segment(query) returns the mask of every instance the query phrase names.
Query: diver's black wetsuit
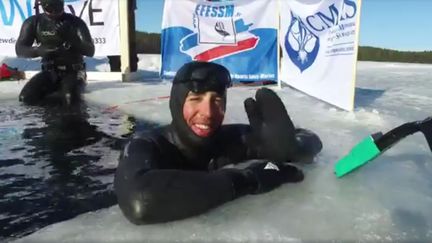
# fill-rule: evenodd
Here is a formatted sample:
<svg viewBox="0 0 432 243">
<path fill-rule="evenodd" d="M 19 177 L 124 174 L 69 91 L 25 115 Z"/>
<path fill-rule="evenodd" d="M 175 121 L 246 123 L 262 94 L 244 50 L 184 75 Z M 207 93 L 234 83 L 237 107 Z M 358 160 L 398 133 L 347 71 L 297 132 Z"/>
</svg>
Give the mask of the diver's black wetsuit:
<svg viewBox="0 0 432 243">
<path fill-rule="evenodd" d="M 192 90 L 194 92 L 217 91 L 225 97 L 225 91 L 211 86 L 209 78 L 217 75 L 212 72 L 208 75 L 199 73 L 201 66 L 192 64 L 192 68 L 198 75 L 191 74 L 180 70 L 177 74 L 171 91 L 170 108 L 173 120 L 171 124 L 156 130 L 136 136 L 127 143 L 120 158 L 114 182 L 115 191 L 117 196 L 119 205 L 125 216 L 134 224 L 156 223 L 185 218 L 202 213 L 223 203 L 246 194 L 267 192 L 285 182 L 295 182 L 303 180 L 301 171 L 292 166 L 279 164 L 279 170 L 267 169 L 267 162 L 258 163 L 242 170 L 231 168 L 220 168 L 228 164 L 235 164 L 252 159 L 282 160 L 287 161 L 293 160 L 298 161 L 309 159 L 314 156 L 322 149 L 320 138 L 311 132 L 303 129 L 297 129 L 294 136 L 285 145 L 282 152 L 289 151 L 290 147 L 296 149 L 285 156 L 274 156 L 266 152 L 262 143 L 256 141 L 252 126 L 240 124 L 224 125 L 210 138 L 202 138 L 195 135 L 187 125 L 183 117 L 182 109 L 188 92 Z M 177 76 L 187 75 L 186 80 L 196 80 L 200 75 L 202 80 L 190 86 L 190 82 L 184 82 L 176 80 Z M 277 147 L 275 143 L 285 144 L 276 138 L 273 142 L 269 141 L 272 147 Z M 283 106 L 277 96 L 267 89 L 259 92 L 266 92 L 276 97 L 278 102 Z M 220 81 L 224 77 L 215 77 L 215 81 Z"/>
<path fill-rule="evenodd" d="M 181 142 L 172 124 L 161 129 L 131 140 L 126 146 L 121 156 L 115 179 L 115 189 L 120 207 L 127 218 L 135 224 L 140 224 L 162 222 L 184 218 L 199 214 L 226 202 L 246 194 L 253 193 L 256 189 L 254 182 L 242 181 L 242 178 L 233 178 L 230 170 L 220 169 L 223 165 L 239 163 L 251 159 L 259 159 L 258 151 L 248 143 L 249 125 L 224 125 L 220 130 L 213 144 L 202 148 L 192 148 Z M 235 179 L 240 180 L 238 186 L 232 184 Z M 314 142 L 315 147 L 320 147 L 320 142 Z"/>
<path fill-rule="evenodd" d="M 35 104 L 39 102 L 48 95 L 56 91 L 60 90 L 65 102 L 69 103 L 79 101 L 80 93 L 84 86 L 86 78 L 85 67 L 83 56 L 94 56 L 95 48 L 89 30 L 84 21 L 73 15 L 64 13 L 56 19 L 49 17 L 47 14 L 43 13 L 32 16 L 25 20 L 21 28 L 20 34 L 16 44 L 16 50 L 17 56 L 27 58 L 42 57 L 42 71 L 34 76 L 25 86 L 22 90 L 19 97 L 22 102 L 29 104 Z M 35 40 L 38 46 L 33 46 Z"/>
</svg>

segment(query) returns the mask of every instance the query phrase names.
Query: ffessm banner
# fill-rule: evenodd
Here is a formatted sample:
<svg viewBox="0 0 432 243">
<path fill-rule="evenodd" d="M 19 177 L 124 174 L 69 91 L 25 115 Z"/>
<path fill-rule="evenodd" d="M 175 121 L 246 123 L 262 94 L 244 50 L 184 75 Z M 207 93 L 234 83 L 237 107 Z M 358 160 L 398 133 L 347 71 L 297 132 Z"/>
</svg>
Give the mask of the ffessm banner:
<svg viewBox="0 0 432 243">
<path fill-rule="evenodd" d="M 162 28 L 162 66 L 161 74 L 163 78 L 171 79 L 182 65 L 193 60 L 200 61 L 210 61 L 224 65 L 230 70 L 233 80 L 257 81 L 264 80 L 278 80 L 278 52 L 277 36 L 278 18 L 277 11 L 278 1 L 272 0 L 261 0 L 257 1 L 241 0 L 210 1 L 205 0 L 165 0 Z"/>
</svg>

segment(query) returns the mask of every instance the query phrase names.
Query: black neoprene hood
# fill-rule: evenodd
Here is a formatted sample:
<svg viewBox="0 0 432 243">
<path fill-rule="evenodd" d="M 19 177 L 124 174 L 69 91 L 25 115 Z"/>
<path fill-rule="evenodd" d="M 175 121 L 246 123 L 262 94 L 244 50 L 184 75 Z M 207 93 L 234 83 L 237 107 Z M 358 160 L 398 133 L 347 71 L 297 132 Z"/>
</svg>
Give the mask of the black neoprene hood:
<svg viewBox="0 0 432 243">
<path fill-rule="evenodd" d="M 183 106 L 188 93 L 191 91 L 195 93 L 203 93 L 209 91 L 214 91 L 221 95 L 226 103 L 226 91 L 229 86 L 231 86 L 231 77 L 229 71 L 223 66 L 215 63 L 207 62 L 195 62 L 186 63 L 178 70 L 174 78 L 170 98 L 170 109 L 172 117 L 172 124 L 176 130 L 179 137 L 183 142 L 191 146 L 198 147 L 211 143 L 212 138 L 203 138 L 196 135 L 193 132 L 188 126 L 183 116 Z"/>
<path fill-rule="evenodd" d="M 223 66 L 215 63 L 207 62 L 198 62 L 194 61 L 186 64 L 181 67 L 177 72 L 175 77 L 173 81 L 173 85 L 183 83 L 188 86 L 189 90 L 197 93 L 201 93 L 209 91 L 214 91 L 222 95 L 226 90 L 232 83 L 231 77 L 229 71 Z"/>
<path fill-rule="evenodd" d="M 64 0 L 39 0 L 39 3 L 44 11 L 52 14 L 56 14 L 61 13 L 64 9 Z"/>
</svg>

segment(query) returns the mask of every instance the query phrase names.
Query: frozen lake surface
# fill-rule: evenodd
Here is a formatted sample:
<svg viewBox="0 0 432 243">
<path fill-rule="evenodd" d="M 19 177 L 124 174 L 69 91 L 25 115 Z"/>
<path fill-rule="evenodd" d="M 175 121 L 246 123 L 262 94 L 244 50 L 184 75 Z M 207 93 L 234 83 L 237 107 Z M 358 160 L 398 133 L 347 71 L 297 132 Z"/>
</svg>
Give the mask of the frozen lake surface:
<svg viewBox="0 0 432 243">
<path fill-rule="evenodd" d="M 83 214 L 73 219 L 48 226 L 18 241 L 23 242 L 171 242 L 320 242 L 335 241 L 378 242 L 411 241 L 432 242 L 432 154 L 423 136 L 418 134 L 406 138 L 374 161 L 341 179 L 337 179 L 332 172 L 334 164 L 365 136 L 380 131 L 384 132 L 407 121 L 419 120 L 431 115 L 432 65 L 363 62 L 359 62 L 356 87 L 356 107 L 354 112 L 345 112 L 287 87 L 277 91 L 296 125 L 311 129 L 320 135 L 324 144 L 324 149 L 313 164 L 299 166 L 304 170 L 306 178 L 302 183 L 285 185 L 267 194 L 246 196 L 226 204 L 200 216 L 169 223 L 144 226 L 134 226 L 125 219 L 116 205 L 111 207 Z M 170 83 L 156 79 L 158 60 L 157 56 L 141 56 L 140 71 L 147 82 L 121 83 L 117 81 L 103 82 L 89 82 L 85 97 L 88 102 L 104 108 L 115 107 L 116 112 L 124 113 L 151 124 L 167 124 L 170 120 L 167 99 L 159 98 L 169 95 Z M 256 87 L 232 87 L 228 94 L 228 105 L 225 123 L 247 123 L 247 118 L 243 108 L 243 99 L 254 95 Z M 19 90 L 19 84 L 3 84 L 4 97 Z"/>
</svg>

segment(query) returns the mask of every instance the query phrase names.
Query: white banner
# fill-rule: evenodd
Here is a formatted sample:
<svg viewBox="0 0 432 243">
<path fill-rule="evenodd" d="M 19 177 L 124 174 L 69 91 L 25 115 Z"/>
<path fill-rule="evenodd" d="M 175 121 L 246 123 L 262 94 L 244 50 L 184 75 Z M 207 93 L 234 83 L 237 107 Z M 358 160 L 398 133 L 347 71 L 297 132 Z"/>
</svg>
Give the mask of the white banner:
<svg viewBox="0 0 432 243">
<path fill-rule="evenodd" d="M 361 0 L 281 0 L 281 20 L 280 43 L 283 50 L 283 55 L 281 67 L 281 80 L 297 89 L 343 109 L 348 110 L 353 110 L 354 106 L 355 80 L 360 10 Z"/>
<path fill-rule="evenodd" d="M 274 0 L 224 0 L 220 1 L 200 0 L 165 0 L 162 30 L 162 78 L 172 78 L 180 67 L 185 63 L 194 60 L 215 62 L 223 65 L 229 69 L 234 80 L 256 81 L 267 80 L 278 81 L 278 50 L 277 37 L 278 17 L 277 13 L 278 2 Z"/>
<path fill-rule="evenodd" d="M 118 0 L 65 0 L 65 11 L 80 17 L 86 22 L 90 30 L 96 49 L 95 56 L 120 55 L 119 7 Z M 0 49 L 1 51 L 0 56 L 16 56 L 15 51 L 15 44 L 19 34 L 23 21 L 30 16 L 35 14 L 34 4 L 35 0 L 0 0 Z M 40 7 L 41 13 L 43 11 Z"/>
</svg>

